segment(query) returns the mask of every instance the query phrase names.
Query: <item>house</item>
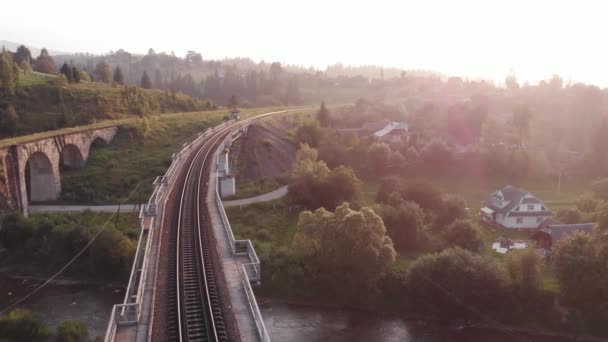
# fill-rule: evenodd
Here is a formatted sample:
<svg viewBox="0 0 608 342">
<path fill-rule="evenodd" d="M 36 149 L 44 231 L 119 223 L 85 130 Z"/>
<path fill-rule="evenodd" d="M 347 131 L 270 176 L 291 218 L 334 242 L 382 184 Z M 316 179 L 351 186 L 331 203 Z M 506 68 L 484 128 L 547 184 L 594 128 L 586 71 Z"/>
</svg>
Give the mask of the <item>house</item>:
<svg viewBox="0 0 608 342">
<path fill-rule="evenodd" d="M 390 140 L 395 137 L 399 137 L 405 135 L 409 132 L 409 127 L 407 123 L 403 122 L 390 122 L 383 128 L 373 133 L 373 136 L 377 137 L 377 138 Z"/>
<path fill-rule="evenodd" d="M 479 214 L 482 220 L 490 224 L 496 224 L 506 228 L 525 228 L 530 229 L 535 228 L 539 228 L 543 222 L 554 215 L 544 204 L 543 202 L 530 193 L 511 185 L 507 185 L 502 189 L 492 193 L 488 199 L 483 202 L 484 207 L 481 208 Z"/>
<path fill-rule="evenodd" d="M 577 232 L 581 232 L 590 234 L 597 223 L 584 223 L 582 224 L 565 224 L 549 225 L 546 227 L 541 228 L 534 234 L 534 238 L 537 242 L 537 246 L 545 249 L 550 250 L 552 246 L 560 240 L 571 234 Z"/>
</svg>

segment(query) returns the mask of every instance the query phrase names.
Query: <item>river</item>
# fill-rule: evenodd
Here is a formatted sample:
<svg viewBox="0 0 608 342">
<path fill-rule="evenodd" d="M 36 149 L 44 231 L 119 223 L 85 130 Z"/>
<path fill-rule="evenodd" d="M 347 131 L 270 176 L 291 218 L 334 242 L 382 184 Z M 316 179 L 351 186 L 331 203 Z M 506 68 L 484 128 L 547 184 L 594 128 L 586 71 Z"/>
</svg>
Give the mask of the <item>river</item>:
<svg viewBox="0 0 608 342">
<path fill-rule="evenodd" d="M 97 336 L 104 336 L 113 304 L 122 302 L 124 298 L 124 288 L 92 284 L 68 285 L 61 285 L 53 284 L 44 288 L 26 301 L 20 306 L 40 314 L 46 323 L 54 330 L 63 320 L 80 320 L 86 322 L 89 328 L 89 334 L 93 339 Z M 0 273 L 0 311 L 17 299 L 29 293 L 41 283 L 40 281 L 10 278 Z"/>
<path fill-rule="evenodd" d="M 393 316 L 354 310 L 345 310 L 283 303 L 279 301 L 270 301 L 260 307 L 273 342 L 306 342 L 313 341 L 336 342 L 366 342 L 370 341 L 403 342 L 516 342 L 524 341 L 547 342 L 565 342 L 570 340 L 554 337 L 534 337 L 518 334 L 514 337 L 499 331 L 480 329 L 468 329 L 460 330 L 409 321 Z M 104 336 L 113 303 L 123 302 L 124 289 L 115 287 L 90 284 L 82 285 L 52 285 L 48 286 L 25 302 L 23 306 L 40 314 L 53 329 L 63 320 L 72 319 L 84 321 L 88 324 L 90 337 Z M 0 273 L 0 308 L 4 308 L 10 303 L 34 289 L 41 282 L 29 280 L 11 279 Z"/>
<path fill-rule="evenodd" d="M 273 301 L 260 307 L 267 328 L 273 342 L 305 342 L 312 341 L 335 342 L 367 342 L 371 341 L 400 342 L 519 342 L 523 341 L 546 342 L 565 342 L 570 340 L 565 338 L 529 336 L 518 334 L 511 335 L 505 332 L 478 328 L 461 330 L 408 321 L 395 316 L 385 315 L 354 310 L 346 310 L 289 304 Z"/>
</svg>

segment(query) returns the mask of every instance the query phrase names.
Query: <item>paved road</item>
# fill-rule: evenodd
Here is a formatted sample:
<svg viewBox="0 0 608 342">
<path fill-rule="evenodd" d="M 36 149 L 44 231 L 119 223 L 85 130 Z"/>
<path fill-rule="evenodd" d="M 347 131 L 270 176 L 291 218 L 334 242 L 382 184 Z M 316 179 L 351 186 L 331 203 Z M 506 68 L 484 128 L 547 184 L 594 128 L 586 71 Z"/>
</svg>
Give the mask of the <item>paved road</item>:
<svg viewBox="0 0 608 342">
<path fill-rule="evenodd" d="M 105 212 L 112 213 L 118 211 L 118 205 L 29 205 L 29 213 L 37 213 L 60 212 L 79 212 L 83 211 L 88 210 L 95 212 Z M 124 204 L 120 206 L 120 212 L 139 212 L 140 206 L 136 204 Z"/>
<path fill-rule="evenodd" d="M 288 192 L 288 186 L 284 186 L 271 192 L 260 195 L 253 197 L 235 200 L 227 201 L 222 201 L 224 207 L 236 206 L 249 204 L 254 203 L 270 201 L 284 197 Z"/>
</svg>

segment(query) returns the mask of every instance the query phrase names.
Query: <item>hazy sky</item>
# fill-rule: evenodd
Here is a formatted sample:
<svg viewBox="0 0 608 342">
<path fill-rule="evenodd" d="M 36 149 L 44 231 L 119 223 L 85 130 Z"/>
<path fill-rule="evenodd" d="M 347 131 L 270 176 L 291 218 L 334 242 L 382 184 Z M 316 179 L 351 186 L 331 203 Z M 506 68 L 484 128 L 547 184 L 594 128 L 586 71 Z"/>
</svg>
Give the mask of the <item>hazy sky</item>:
<svg viewBox="0 0 608 342">
<path fill-rule="evenodd" d="M 446 74 L 477 78 L 490 78 L 502 81 L 509 70 L 513 70 L 520 80 L 528 79 L 534 82 L 556 73 L 566 79 L 608 86 L 608 1 L 509 0 L 505 1 L 432 1 L 427 0 L 405 1 L 371 0 L 367 1 L 305 0 L 295 1 L 281 0 L 191 0 L 154 1 L 128 0 L 84 1 L 79 0 L 29 0 L 26 7 L 21 1 L 5 1 L 0 19 L 0 39 L 21 42 L 33 46 L 65 51 L 85 51 L 100 53 L 121 49 L 144 54 L 151 46 L 157 51 L 173 51 L 182 57 L 188 49 L 198 51 L 206 58 L 246 56 L 254 59 L 320 67 L 339 62 L 346 64 L 375 64 L 413 69 L 432 69 Z"/>
</svg>

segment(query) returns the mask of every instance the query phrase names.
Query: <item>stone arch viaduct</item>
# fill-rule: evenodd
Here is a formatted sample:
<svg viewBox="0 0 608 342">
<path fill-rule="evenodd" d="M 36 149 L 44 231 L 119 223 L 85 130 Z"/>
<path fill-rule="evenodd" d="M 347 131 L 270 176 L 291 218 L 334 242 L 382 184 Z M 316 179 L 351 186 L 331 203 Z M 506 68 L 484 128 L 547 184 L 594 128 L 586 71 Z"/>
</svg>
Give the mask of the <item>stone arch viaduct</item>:
<svg viewBox="0 0 608 342">
<path fill-rule="evenodd" d="M 106 127 L 106 128 L 92 129 L 58 135 L 29 141 L 6 147 L 0 148 L 0 214 L 20 210 L 27 216 L 29 202 L 45 202 L 57 200 L 61 192 L 61 179 L 60 172 L 62 168 L 82 168 L 88 159 L 92 144 L 107 144 L 112 141 L 118 130 L 117 126 Z"/>
</svg>

